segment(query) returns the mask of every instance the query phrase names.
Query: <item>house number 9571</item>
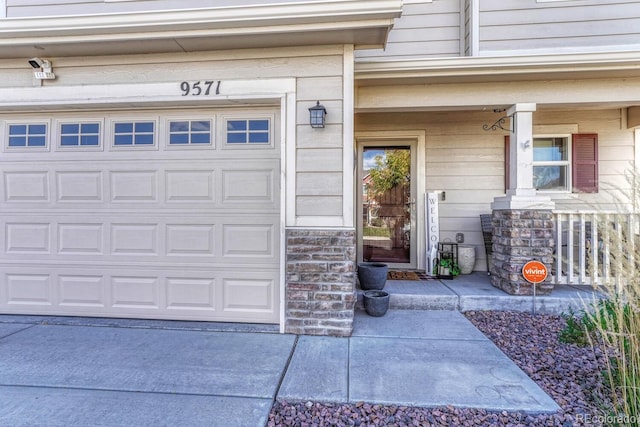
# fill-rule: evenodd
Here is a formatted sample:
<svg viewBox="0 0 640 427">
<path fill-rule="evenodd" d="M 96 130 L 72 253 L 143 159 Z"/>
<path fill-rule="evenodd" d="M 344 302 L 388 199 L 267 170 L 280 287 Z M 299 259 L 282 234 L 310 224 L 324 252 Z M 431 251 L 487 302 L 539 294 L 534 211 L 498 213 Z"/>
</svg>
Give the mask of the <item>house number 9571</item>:
<svg viewBox="0 0 640 427">
<path fill-rule="evenodd" d="M 186 96 L 190 95 L 195 96 L 207 96 L 213 93 L 219 95 L 221 81 L 204 81 L 190 82 L 184 81 L 180 83 L 180 88 L 182 92 L 182 96 Z"/>
</svg>

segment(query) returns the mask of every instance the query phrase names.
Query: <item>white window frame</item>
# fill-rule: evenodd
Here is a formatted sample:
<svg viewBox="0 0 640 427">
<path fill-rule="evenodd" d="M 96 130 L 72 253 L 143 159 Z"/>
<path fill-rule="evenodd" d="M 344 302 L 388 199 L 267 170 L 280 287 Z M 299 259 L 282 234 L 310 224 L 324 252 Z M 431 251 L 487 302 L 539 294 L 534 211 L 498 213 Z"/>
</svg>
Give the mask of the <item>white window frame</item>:
<svg viewBox="0 0 640 427">
<path fill-rule="evenodd" d="M 103 151 L 104 145 L 105 126 L 103 118 L 84 118 L 80 119 L 66 118 L 54 119 L 54 133 L 53 137 L 56 142 L 56 150 L 65 152 L 68 151 Z M 71 124 L 86 124 L 88 123 L 98 123 L 99 127 L 99 131 L 98 136 L 99 142 L 98 146 L 86 145 L 63 146 L 61 141 L 62 135 L 62 125 Z"/>
<path fill-rule="evenodd" d="M 46 119 L 42 120 L 38 119 L 32 120 L 8 120 L 4 121 L 2 132 L 6 141 L 2 145 L 3 152 L 43 152 L 50 151 L 51 130 L 52 128 L 51 121 Z M 9 133 L 11 125 L 46 125 L 45 140 L 45 146 L 19 146 L 13 147 L 9 146 Z"/>
<path fill-rule="evenodd" d="M 567 159 L 560 161 L 532 161 L 532 168 L 539 166 L 566 166 L 566 181 L 564 189 L 536 189 L 536 191 L 543 193 L 553 193 L 566 194 L 572 192 L 572 167 L 573 169 L 572 160 L 572 134 L 542 134 L 538 135 L 534 135 L 533 138 L 532 150 L 535 149 L 535 139 L 552 138 L 562 138 L 566 139 Z"/>
<path fill-rule="evenodd" d="M 140 116 L 131 117 L 127 118 L 114 116 L 109 118 L 108 123 L 108 129 L 106 129 L 104 133 L 105 137 L 105 146 L 108 144 L 110 151 L 158 151 L 159 147 L 158 141 L 161 130 L 159 126 L 160 122 L 159 117 L 155 116 L 150 117 Z M 134 144 L 128 145 L 115 145 L 115 125 L 118 123 L 135 123 L 137 122 L 153 122 L 154 124 L 153 144 L 144 144 L 138 145 Z"/>
<path fill-rule="evenodd" d="M 174 116 L 168 116 L 164 118 L 164 128 L 163 135 L 164 141 L 163 148 L 166 150 L 211 150 L 216 148 L 217 132 L 216 114 L 210 114 L 208 115 L 196 115 Z M 210 121 L 210 134 L 211 142 L 207 144 L 198 143 L 194 144 L 190 143 L 184 144 L 170 144 L 170 125 L 172 121 L 190 121 L 188 122 L 197 121 Z"/>
<path fill-rule="evenodd" d="M 274 130 L 275 116 L 274 114 L 254 113 L 247 112 L 243 114 L 223 114 L 220 116 L 219 135 L 220 145 L 222 149 L 229 150 L 246 150 L 269 149 L 275 149 L 275 134 Z M 268 120 L 269 124 L 268 136 L 269 138 L 269 143 L 227 143 L 227 122 L 231 120 L 244 120 L 248 121 L 253 120 Z"/>
</svg>

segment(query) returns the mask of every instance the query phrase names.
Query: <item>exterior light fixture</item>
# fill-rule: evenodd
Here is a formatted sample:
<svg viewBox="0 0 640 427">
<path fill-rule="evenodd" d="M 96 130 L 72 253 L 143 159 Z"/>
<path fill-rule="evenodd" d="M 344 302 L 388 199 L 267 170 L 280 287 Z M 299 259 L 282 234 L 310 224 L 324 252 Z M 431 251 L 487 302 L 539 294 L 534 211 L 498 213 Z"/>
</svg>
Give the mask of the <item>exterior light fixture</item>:
<svg viewBox="0 0 640 427">
<path fill-rule="evenodd" d="M 52 70 L 52 65 L 50 61 L 36 57 L 35 57 L 28 60 L 29 65 L 34 69 L 34 77 L 39 80 L 55 79 L 56 77 Z"/>
<path fill-rule="evenodd" d="M 324 106 L 317 101 L 317 104 L 314 106 L 309 108 L 310 116 L 310 126 L 313 128 L 325 128 L 325 117 L 327 112 Z"/>
</svg>

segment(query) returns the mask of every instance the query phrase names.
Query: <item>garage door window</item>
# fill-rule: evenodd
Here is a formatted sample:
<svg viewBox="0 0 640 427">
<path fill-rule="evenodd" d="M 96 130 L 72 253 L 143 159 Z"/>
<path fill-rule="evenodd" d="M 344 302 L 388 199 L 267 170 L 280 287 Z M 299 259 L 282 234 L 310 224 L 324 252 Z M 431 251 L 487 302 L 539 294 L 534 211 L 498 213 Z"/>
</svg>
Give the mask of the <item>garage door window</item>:
<svg viewBox="0 0 640 427">
<path fill-rule="evenodd" d="M 96 147 L 100 146 L 100 123 L 65 123 L 60 125 L 60 147 Z"/>
<path fill-rule="evenodd" d="M 211 145 L 212 141 L 211 132 L 211 121 L 207 120 L 178 120 L 178 121 L 169 121 L 169 144 L 173 146 L 187 145 L 196 146 Z"/>
<path fill-rule="evenodd" d="M 153 146 L 155 142 L 155 122 L 149 121 L 142 121 L 138 122 L 116 122 L 114 125 L 113 145 L 118 147 L 135 146 Z"/>
<path fill-rule="evenodd" d="M 242 120 L 227 120 L 227 124 L 226 143 L 230 145 L 241 144 L 256 144 L 267 145 L 271 143 L 270 138 L 270 121 L 267 119 L 246 119 Z"/>
<path fill-rule="evenodd" d="M 29 148 L 36 147 L 43 148 L 47 146 L 47 125 L 42 123 L 32 124 L 27 123 L 23 124 L 8 124 L 8 131 L 9 135 L 8 140 L 8 147 L 13 148 Z"/>
</svg>

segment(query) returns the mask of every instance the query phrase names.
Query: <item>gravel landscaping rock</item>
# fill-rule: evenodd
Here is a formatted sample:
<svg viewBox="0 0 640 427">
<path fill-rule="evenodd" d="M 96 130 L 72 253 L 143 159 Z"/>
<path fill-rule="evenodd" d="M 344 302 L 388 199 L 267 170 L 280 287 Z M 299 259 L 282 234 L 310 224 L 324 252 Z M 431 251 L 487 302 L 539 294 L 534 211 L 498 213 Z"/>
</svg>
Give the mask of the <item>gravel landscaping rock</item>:
<svg viewBox="0 0 640 427">
<path fill-rule="evenodd" d="M 424 408 L 379 405 L 361 402 L 354 404 L 336 404 L 313 402 L 275 402 L 269 418 L 268 426 L 459 426 L 600 426 L 604 408 L 608 407 L 608 399 L 601 375 L 604 365 L 601 353 L 590 348 L 558 342 L 558 334 L 565 326 L 565 320 L 560 316 L 514 312 L 477 311 L 464 313 L 468 319 L 488 337 L 544 390 L 557 402 L 562 409 L 554 414 L 531 415 L 522 413 L 490 412 L 482 409 L 446 407 Z"/>
</svg>

